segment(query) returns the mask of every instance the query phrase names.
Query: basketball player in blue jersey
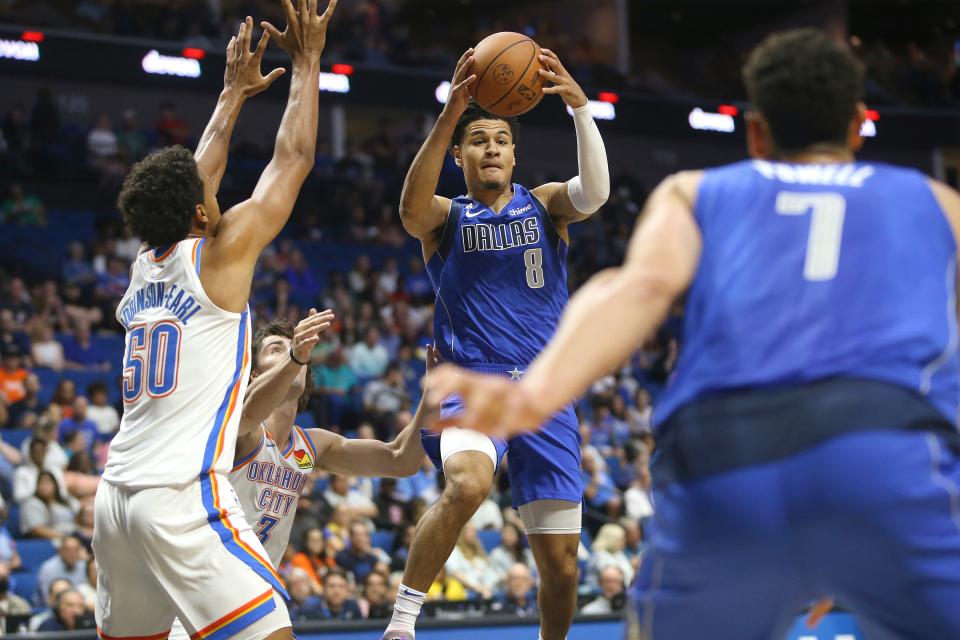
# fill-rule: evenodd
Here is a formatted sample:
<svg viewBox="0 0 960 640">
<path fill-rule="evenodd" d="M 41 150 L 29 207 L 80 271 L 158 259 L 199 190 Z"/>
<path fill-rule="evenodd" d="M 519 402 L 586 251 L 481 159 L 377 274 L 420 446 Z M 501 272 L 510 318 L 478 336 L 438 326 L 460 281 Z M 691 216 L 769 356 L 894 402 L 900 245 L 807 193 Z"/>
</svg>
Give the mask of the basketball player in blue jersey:
<svg viewBox="0 0 960 640">
<path fill-rule="evenodd" d="M 512 432 L 534 427 L 627 357 L 656 329 L 678 297 L 686 295 L 682 348 L 677 367 L 655 411 L 658 447 L 652 467 L 656 508 L 648 547 L 634 585 L 629 638 L 746 640 L 780 638 L 799 609 L 813 598 L 832 597 L 855 614 L 870 640 L 938 640 L 960 638 L 960 462 L 956 424 L 960 393 L 956 308 L 957 239 L 960 235 L 960 193 L 913 170 L 853 159 L 861 144 L 863 70 L 851 51 L 817 30 L 799 30 L 772 35 L 753 51 L 742 72 L 752 109 L 746 119 L 750 161 L 668 177 L 651 195 L 622 267 L 596 275 L 572 300 L 554 338 L 519 386 L 451 368 L 437 373 L 436 394 L 462 393 L 465 408 L 454 424 Z"/>
<path fill-rule="evenodd" d="M 193 639 L 292 639 L 289 615 L 281 597 L 287 594 L 242 510 L 228 481 L 250 366 L 250 318 L 247 306 L 254 269 L 261 250 L 274 239 L 289 218 L 302 184 L 313 166 L 318 120 L 317 79 L 327 31 L 337 0 L 331 0 L 321 15 L 314 0 L 300 0 L 298 10 L 285 0 L 286 27 L 283 32 L 268 24 L 256 52 L 250 52 L 251 18 L 228 46 L 224 93 L 195 156 L 181 146 L 158 151 L 137 164 L 125 179 L 118 203 L 128 227 L 147 245 L 132 264 L 130 284 L 115 314 L 126 330 L 123 389 L 124 413 L 118 434 L 114 437 L 96 498 L 93 546 L 98 562 L 96 621 L 101 638 L 165 638 L 178 617 Z M 230 135 L 242 100 L 263 87 L 258 66 L 269 38 L 293 58 L 289 97 L 277 135 L 274 153 L 250 198 L 221 214 L 215 195 L 225 166 Z M 234 90 L 234 68 L 250 69 L 243 77 L 255 79 Z"/>
<path fill-rule="evenodd" d="M 403 188 L 400 212 L 405 229 L 422 242 L 424 259 L 437 296 L 434 324 L 437 346 L 445 360 L 517 381 L 552 334 L 567 299 L 566 268 L 568 225 L 586 219 L 605 202 L 610 188 L 604 144 L 588 109 L 586 96 L 553 53 L 544 49 L 542 77 L 553 84 L 543 91 L 557 94 L 573 109 L 580 174 L 565 183 L 549 183 L 531 190 L 510 181 L 515 164 L 516 120 L 494 116 L 469 103 L 467 88 L 476 78 L 470 74 L 472 49 L 459 60 L 446 106 L 411 166 Z M 449 429 L 441 435 L 424 435 L 424 449 L 446 476 L 446 489 L 418 525 L 385 640 L 411 640 L 424 596 L 451 553 L 461 530 L 491 491 L 495 471 L 507 450 L 514 508 L 518 508 L 540 573 L 541 637 L 546 640 L 564 640 L 574 613 L 582 495 L 578 422 L 571 403 L 548 418 L 542 432 L 505 441 L 464 429 Z M 449 148 L 463 172 L 468 194 L 451 200 L 435 194 L 444 157 Z M 444 414 L 457 410 L 457 399 L 448 397 L 441 408 Z"/>
</svg>

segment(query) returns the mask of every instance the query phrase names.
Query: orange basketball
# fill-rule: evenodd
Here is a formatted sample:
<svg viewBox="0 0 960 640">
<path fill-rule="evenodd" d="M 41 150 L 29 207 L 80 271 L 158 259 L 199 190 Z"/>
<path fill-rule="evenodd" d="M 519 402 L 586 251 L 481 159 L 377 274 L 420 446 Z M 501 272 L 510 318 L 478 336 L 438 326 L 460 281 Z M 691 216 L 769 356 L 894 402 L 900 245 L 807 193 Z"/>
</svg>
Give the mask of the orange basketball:
<svg viewBox="0 0 960 640">
<path fill-rule="evenodd" d="M 475 48 L 471 73 L 476 74 L 477 78 L 469 87 L 470 94 L 478 105 L 493 114 L 506 117 L 523 114 L 537 105 L 542 98 L 543 80 L 537 72 L 542 68 L 539 59 L 541 48 L 537 43 L 523 34 L 511 32 L 499 32 L 484 38 Z"/>
</svg>

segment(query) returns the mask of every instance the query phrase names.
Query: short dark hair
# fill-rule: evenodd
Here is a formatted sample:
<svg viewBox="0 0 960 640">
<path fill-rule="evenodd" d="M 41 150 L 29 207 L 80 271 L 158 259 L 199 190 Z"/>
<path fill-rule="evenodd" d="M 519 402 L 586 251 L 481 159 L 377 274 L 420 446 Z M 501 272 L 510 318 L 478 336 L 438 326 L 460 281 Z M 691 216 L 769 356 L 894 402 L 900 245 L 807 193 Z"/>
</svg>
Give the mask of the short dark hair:
<svg viewBox="0 0 960 640">
<path fill-rule="evenodd" d="M 256 368 L 260 352 L 266 339 L 271 336 L 278 336 L 286 338 L 292 341 L 294 339 L 295 331 L 293 324 L 284 319 L 279 319 L 270 322 L 263 326 L 257 331 L 252 344 L 252 365 Z M 313 390 L 313 382 L 309 363 L 308 368 L 304 393 L 301 397 L 298 404 L 298 412 L 304 411 L 308 405 L 310 396 Z"/>
<path fill-rule="evenodd" d="M 802 150 L 818 143 L 845 144 L 851 118 L 863 94 L 864 67 L 846 46 L 833 40 L 823 32 L 812 28 L 804 28 L 772 34 L 753 50 L 743 68 L 742 74 L 749 101 L 768 123 L 774 141 L 779 150 L 789 152 Z"/>
<path fill-rule="evenodd" d="M 484 119 L 499 120 L 506 122 L 510 129 L 512 141 L 515 145 L 519 138 L 519 127 L 517 118 L 513 117 L 506 117 L 493 114 L 485 110 L 474 102 L 470 102 L 458 120 L 451 141 L 451 148 L 461 144 L 468 125 L 475 121 Z"/>
<path fill-rule="evenodd" d="M 124 180 L 117 204 L 130 231 L 150 246 L 156 248 L 169 246 L 184 239 L 190 232 L 196 206 L 204 201 L 203 186 L 193 154 L 182 146 L 172 146 L 152 153 L 134 166 Z"/>
<path fill-rule="evenodd" d="M 322 580 L 322 584 L 326 586 L 329 580 L 334 577 L 339 577 L 346 581 L 349 585 L 350 580 L 346 572 L 339 568 L 332 568 L 323 576 Z"/>
</svg>

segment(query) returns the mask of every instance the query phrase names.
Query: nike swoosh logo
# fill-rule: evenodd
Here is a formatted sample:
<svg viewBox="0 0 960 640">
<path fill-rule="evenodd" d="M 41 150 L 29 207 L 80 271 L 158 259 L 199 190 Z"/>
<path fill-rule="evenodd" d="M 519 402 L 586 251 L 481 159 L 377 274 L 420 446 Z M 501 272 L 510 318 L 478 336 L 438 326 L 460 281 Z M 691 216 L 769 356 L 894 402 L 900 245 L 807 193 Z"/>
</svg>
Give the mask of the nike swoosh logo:
<svg viewBox="0 0 960 640">
<path fill-rule="evenodd" d="M 466 212 L 465 215 L 466 218 L 472 218 L 477 216 L 484 212 L 481 210 L 476 212 L 470 213 L 472 212 Z"/>
</svg>

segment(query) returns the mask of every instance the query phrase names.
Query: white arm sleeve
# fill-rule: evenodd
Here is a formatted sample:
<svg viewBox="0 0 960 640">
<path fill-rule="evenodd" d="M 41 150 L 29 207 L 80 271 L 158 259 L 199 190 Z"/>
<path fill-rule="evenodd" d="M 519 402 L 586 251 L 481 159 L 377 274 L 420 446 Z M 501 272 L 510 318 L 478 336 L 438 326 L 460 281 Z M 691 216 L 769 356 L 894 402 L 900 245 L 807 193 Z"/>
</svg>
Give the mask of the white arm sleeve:
<svg viewBox="0 0 960 640">
<path fill-rule="evenodd" d="M 577 138 L 579 175 L 568 181 L 567 186 L 568 196 L 576 209 L 585 214 L 592 214 L 607 201 L 610 189 L 609 173 L 604 143 L 587 105 L 572 110 Z"/>
</svg>

